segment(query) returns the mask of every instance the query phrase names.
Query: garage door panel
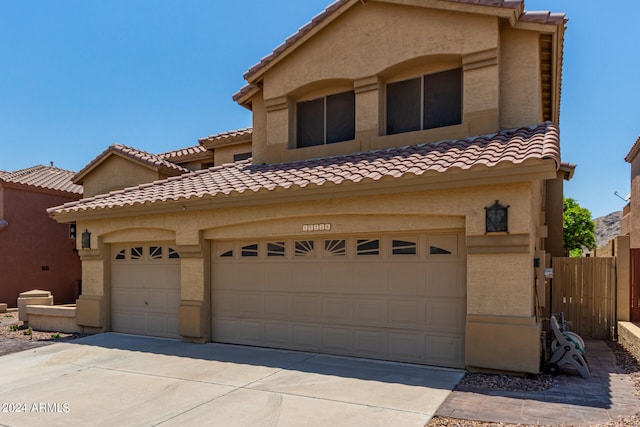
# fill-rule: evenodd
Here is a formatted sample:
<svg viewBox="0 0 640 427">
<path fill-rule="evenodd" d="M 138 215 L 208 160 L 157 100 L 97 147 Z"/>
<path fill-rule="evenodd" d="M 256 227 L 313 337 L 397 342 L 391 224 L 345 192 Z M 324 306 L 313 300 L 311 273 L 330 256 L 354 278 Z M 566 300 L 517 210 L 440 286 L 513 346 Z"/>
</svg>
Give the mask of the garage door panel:
<svg viewBox="0 0 640 427">
<path fill-rule="evenodd" d="M 361 262 L 354 265 L 354 290 L 359 293 L 384 294 L 389 291 L 388 284 L 388 266 L 384 263 L 379 262 L 375 263 L 369 262 Z"/>
<path fill-rule="evenodd" d="M 303 320 L 315 320 L 321 317 L 322 312 L 321 305 L 321 297 L 318 295 L 292 295 L 292 313 L 294 319 Z"/>
<path fill-rule="evenodd" d="M 145 282 L 147 289 L 175 290 L 175 283 L 180 283 L 180 269 L 173 265 L 165 265 L 163 266 L 154 266 L 150 269 L 151 271 Z"/>
<path fill-rule="evenodd" d="M 258 344 L 262 342 L 264 338 L 263 326 L 263 322 L 259 321 L 251 321 L 246 320 L 240 321 L 239 336 L 239 342 L 241 343 Z"/>
<path fill-rule="evenodd" d="M 232 343 L 236 343 L 239 335 L 239 323 L 234 319 L 230 319 L 218 318 L 213 325 L 212 332 L 215 337 L 217 341 L 221 342 Z"/>
<path fill-rule="evenodd" d="M 424 334 L 419 334 L 397 333 L 391 332 L 389 335 L 389 357 L 396 360 L 424 363 L 425 345 Z"/>
<path fill-rule="evenodd" d="M 426 301 L 426 326 L 431 329 L 446 331 L 459 331 L 464 328 L 465 320 L 465 308 L 459 301 L 453 300 L 439 300 L 435 301 Z"/>
<path fill-rule="evenodd" d="M 122 311 L 118 310 L 113 312 L 112 319 L 112 329 L 115 331 L 136 334 L 145 334 L 146 330 L 146 314 L 138 312 Z"/>
<path fill-rule="evenodd" d="M 291 310 L 291 295 L 285 294 L 267 294 L 264 298 L 264 306 L 265 316 L 268 318 L 283 318 L 287 319 L 291 318 L 292 313 Z"/>
<path fill-rule="evenodd" d="M 254 293 L 244 292 L 237 300 L 238 314 L 244 316 L 248 316 L 263 317 L 264 313 L 264 295 L 260 293 Z"/>
<path fill-rule="evenodd" d="M 383 325 L 387 323 L 389 319 L 388 312 L 388 303 L 386 299 L 355 299 L 354 304 L 355 308 L 354 313 L 354 319 L 356 323 L 363 324 Z"/>
<path fill-rule="evenodd" d="M 276 323 L 274 322 L 266 322 L 264 326 L 265 336 L 265 342 L 275 347 L 287 346 L 291 341 L 291 326 L 289 323 L 281 322 Z"/>
<path fill-rule="evenodd" d="M 438 263 L 430 264 L 427 273 L 427 296 L 463 297 L 466 295 L 465 282 L 463 275 L 463 268 L 460 263 Z"/>
<path fill-rule="evenodd" d="M 294 261 L 289 265 L 292 275 L 292 287 L 294 292 L 317 292 L 322 286 L 322 271 L 320 266 L 316 263 Z"/>
<path fill-rule="evenodd" d="M 354 332 L 354 352 L 359 355 L 363 356 L 378 357 L 388 355 L 388 341 L 387 332 L 383 331 L 369 330 L 360 330 L 356 329 Z"/>
<path fill-rule="evenodd" d="M 441 365 L 448 364 L 455 367 L 464 367 L 464 362 L 463 339 L 458 336 L 427 336 L 426 339 L 427 360 L 429 363 Z"/>
<path fill-rule="evenodd" d="M 294 325 L 292 327 L 292 344 L 294 348 L 306 350 L 311 350 L 315 351 L 320 350 L 322 341 L 322 327 L 315 325 Z"/>
<path fill-rule="evenodd" d="M 322 330 L 322 348 L 336 353 L 348 354 L 353 352 L 353 334 L 351 328 L 329 327 L 324 327 Z"/>
<path fill-rule="evenodd" d="M 112 304 L 114 307 L 118 307 L 118 311 L 128 311 L 140 309 L 142 307 L 144 307 L 146 298 L 146 290 L 140 290 L 124 289 L 121 291 L 113 293 Z"/>
<path fill-rule="evenodd" d="M 329 322 L 351 322 L 353 319 L 353 302 L 352 298 L 342 297 L 322 297 L 322 319 Z"/>
<path fill-rule="evenodd" d="M 236 289 L 245 290 L 264 290 L 264 265 L 257 262 L 256 264 L 244 265 L 244 267 L 236 265 L 235 272 L 234 282 L 236 286 Z"/>
<path fill-rule="evenodd" d="M 354 284 L 353 279 L 354 275 L 353 266 L 347 263 L 338 263 L 330 266 L 332 268 L 326 268 L 326 264 L 321 270 L 322 278 L 322 290 L 328 292 L 349 293 L 353 292 Z"/>
<path fill-rule="evenodd" d="M 403 262 L 389 265 L 389 293 L 401 296 L 406 295 L 416 295 L 423 296 L 425 293 L 426 283 L 426 268 L 424 263 L 409 263 Z"/>
<path fill-rule="evenodd" d="M 264 267 L 265 271 L 264 280 L 264 288 L 269 290 L 278 291 L 290 291 L 294 290 L 292 285 L 293 281 L 293 276 L 288 264 L 278 262 L 273 264 L 266 264 Z"/>
<path fill-rule="evenodd" d="M 418 328 L 424 325 L 425 313 L 425 307 L 423 301 L 415 299 L 413 300 L 389 300 L 389 321 L 392 325 L 410 327 L 416 327 Z"/>
</svg>

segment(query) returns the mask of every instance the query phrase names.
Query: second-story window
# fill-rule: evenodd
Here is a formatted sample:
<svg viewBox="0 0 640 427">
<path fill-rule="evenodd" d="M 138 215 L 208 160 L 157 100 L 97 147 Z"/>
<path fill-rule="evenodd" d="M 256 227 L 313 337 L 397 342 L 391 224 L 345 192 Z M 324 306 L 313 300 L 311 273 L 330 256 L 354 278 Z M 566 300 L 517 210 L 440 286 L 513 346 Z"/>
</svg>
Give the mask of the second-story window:
<svg viewBox="0 0 640 427">
<path fill-rule="evenodd" d="M 296 106 L 296 139 L 298 148 L 327 144 L 355 139 L 355 91 L 350 91 L 306 101 L 298 102 Z"/>
<path fill-rule="evenodd" d="M 447 71 L 425 75 L 417 78 L 386 84 L 386 131 L 388 135 L 460 124 L 462 120 L 462 69 L 454 69 Z"/>
</svg>

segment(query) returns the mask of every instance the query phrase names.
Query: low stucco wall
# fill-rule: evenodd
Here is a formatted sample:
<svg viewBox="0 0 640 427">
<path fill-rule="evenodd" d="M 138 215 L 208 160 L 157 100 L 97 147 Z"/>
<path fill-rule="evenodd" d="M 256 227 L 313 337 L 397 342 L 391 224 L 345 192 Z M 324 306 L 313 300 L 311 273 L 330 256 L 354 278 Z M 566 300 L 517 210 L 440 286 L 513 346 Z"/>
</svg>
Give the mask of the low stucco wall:
<svg viewBox="0 0 640 427">
<path fill-rule="evenodd" d="M 83 332 L 83 328 L 76 323 L 76 309 L 75 305 L 61 306 L 33 305 L 26 306 L 26 313 L 28 317 L 29 326 L 33 329 L 41 331 L 62 332 L 68 333 Z"/>
<path fill-rule="evenodd" d="M 632 323 L 628 322 L 618 322 L 618 340 L 621 345 L 632 354 L 634 355 L 636 359 L 640 360 L 640 327 Z"/>
</svg>

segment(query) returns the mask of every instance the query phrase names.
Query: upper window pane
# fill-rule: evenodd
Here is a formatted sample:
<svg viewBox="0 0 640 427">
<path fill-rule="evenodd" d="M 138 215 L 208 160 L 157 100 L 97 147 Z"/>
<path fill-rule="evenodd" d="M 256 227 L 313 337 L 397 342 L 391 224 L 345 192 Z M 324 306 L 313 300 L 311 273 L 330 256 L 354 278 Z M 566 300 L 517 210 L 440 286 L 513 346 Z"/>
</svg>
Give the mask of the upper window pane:
<svg viewBox="0 0 640 427">
<path fill-rule="evenodd" d="M 409 80 L 387 84 L 387 119 L 387 134 L 394 134 L 412 131 L 416 131 L 421 129 L 421 94 L 421 78 L 418 78 Z"/>
<path fill-rule="evenodd" d="M 296 135 L 298 148 L 327 144 L 355 139 L 355 91 L 349 91 L 308 101 L 298 102 L 296 108 Z"/>
<path fill-rule="evenodd" d="M 297 147 L 306 147 L 324 144 L 324 98 L 314 100 L 301 102 L 297 103 Z"/>
<path fill-rule="evenodd" d="M 355 93 L 351 91 L 343 93 L 329 96 L 326 99 L 326 142 L 327 144 L 355 139 Z"/>
<path fill-rule="evenodd" d="M 453 125 L 462 123 L 462 69 L 455 69 L 447 71 L 424 76 L 424 129 L 429 129 Z"/>
</svg>

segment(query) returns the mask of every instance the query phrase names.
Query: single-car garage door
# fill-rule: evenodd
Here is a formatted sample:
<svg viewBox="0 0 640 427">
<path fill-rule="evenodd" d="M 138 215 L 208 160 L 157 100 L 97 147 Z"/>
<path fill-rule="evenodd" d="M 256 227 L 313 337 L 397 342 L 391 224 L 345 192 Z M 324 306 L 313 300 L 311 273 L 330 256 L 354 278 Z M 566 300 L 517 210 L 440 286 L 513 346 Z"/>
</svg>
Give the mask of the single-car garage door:
<svg viewBox="0 0 640 427">
<path fill-rule="evenodd" d="M 464 367 L 464 336 L 466 305 L 466 265 L 462 232 L 401 235 L 328 236 L 254 241 L 214 242 L 212 253 L 212 326 L 213 341 L 340 354 L 454 367 Z"/>
<path fill-rule="evenodd" d="M 176 250 L 167 245 L 147 245 L 112 246 L 111 288 L 112 331 L 119 332 L 164 337 L 178 338 L 178 314 L 180 299 L 180 257 Z"/>
</svg>

